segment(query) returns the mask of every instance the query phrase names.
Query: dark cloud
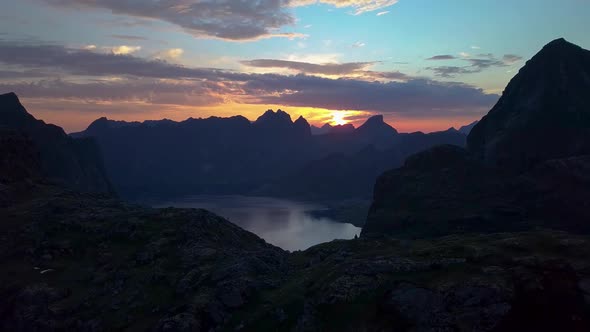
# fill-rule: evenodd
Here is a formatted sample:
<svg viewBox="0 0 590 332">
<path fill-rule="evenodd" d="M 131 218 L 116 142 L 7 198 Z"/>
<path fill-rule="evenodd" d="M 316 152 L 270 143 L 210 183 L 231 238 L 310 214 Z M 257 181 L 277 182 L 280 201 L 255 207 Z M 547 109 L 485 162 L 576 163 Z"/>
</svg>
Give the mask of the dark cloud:
<svg viewBox="0 0 590 332">
<path fill-rule="evenodd" d="M 11 91 L 28 98 L 66 99 L 92 101 L 129 101 L 144 102 L 152 104 L 167 104 L 201 106 L 208 106 L 220 103 L 224 100 L 216 94 L 217 89 L 215 85 L 195 82 L 186 83 L 180 82 L 158 81 L 144 79 L 113 81 L 100 81 L 77 83 L 56 79 L 58 80 L 43 80 L 31 83 L 9 83 L 0 84 L 0 91 Z"/>
<path fill-rule="evenodd" d="M 62 46 L 0 42 L 0 62 L 19 72 L 59 72 L 62 80 L 45 80 L 23 83 L 5 83 L 0 85 L 0 91 L 15 91 L 27 98 L 43 98 L 91 100 L 135 100 L 153 104 L 196 105 L 211 105 L 226 101 L 257 104 L 274 104 L 278 105 L 401 113 L 419 116 L 453 114 L 490 108 L 499 96 L 487 94 L 480 89 L 464 84 L 439 82 L 425 79 L 417 79 L 398 72 L 378 72 L 359 70 L 363 79 L 331 79 L 308 75 L 248 74 L 209 68 L 190 68 L 164 62 L 144 59 L 130 55 L 117 55 L 66 48 Z M 387 82 L 368 80 L 363 76 L 373 79 L 378 78 L 397 81 Z M 349 71 L 364 66 L 359 64 L 346 67 Z M 332 70 L 339 72 L 344 70 L 340 67 Z M 311 64 L 304 64 L 304 70 Z"/>
<path fill-rule="evenodd" d="M 161 20 L 178 26 L 198 37 L 211 37 L 229 40 L 250 40 L 275 36 L 292 37 L 296 34 L 277 34 L 277 29 L 289 25 L 294 25 L 295 19 L 289 10 L 289 0 L 254 0 L 250 1 L 240 0 L 198 0 L 159 1 L 115 0 L 37 0 L 56 6 L 65 8 L 90 9 L 105 9 L 115 13 L 134 17 Z"/>
<path fill-rule="evenodd" d="M 431 57 L 425 60 L 452 60 L 456 59 L 456 57 L 452 55 L 438 55 Z"/>
<path fill-rule="evenodd" d="M 425 69 L 433 71 L 435 75 L 440 77 L 449 78 L 453 77 L 457 75 L 465 74 L 469 74 L 478 72 L 478 70 L 476 69 L 471 68 L 467 67 L 451 66 L 440 66 L 436 67 L 428 67 Z"/>
<path fill-rule="evenodd" d="M 416 79 L 405 82 L 370 82 L 348 79 L 331 80 L 324 78 L 301 75 L 297 75 L 284 79 L 277 77 L 261 77 L 246 84 L 244 88 L 245 94 L 255 96 L 251 98 L 259 103 L 306 107 L 309 106 L 341 110 L 358 110 L 424 115 L 436 113 L 440 115 L 451 112 L 471 112 L 475 109 L 490 108 L 498 99 L 497 95 L 487 94 L 480 89 L 468 85 L 456 83 L 445 83 L 421 79 Z"/>
<path fill-rule="evenodd" d="M 265 68 L 284 68 L 298 71 L 302 73 L 332 75 L 347 75 L 361 71 L 374 64 L 376 62 L 362 62 L 344 63 L 340 64 L 336 63 L 318 64 L 303 62 L 281 60 L 265 59 L 254 59 L 256 60 L 241 61 L 242 64 L 252 67 Z"/>
<path fill-rule="evenodd" d="M 436 76 L 447 78 L 453 77 L 457 75 L 478 73 L 490 68 L 497 67 L 504 67 L 513 65 L 522 60 L 521 56 L 509 54 L 505 55 L 500 59 L 496 58 L 493 54 L 489 53 L 487 54 L 478 54 L 476 58 L 466 56 L 460 60 L 470 63 L 468 66 L 446 66 L 428 67 L 425 69 L 433 71 Z M 427 60 L 445 60 L 446 55 L 432 57 Z"/>
<path fill-rule="evenodd" d="M 467 59 L 463 59 L 468 62 L 471 63 L 471 67 L 477 72 L 492 67 L 502 67 L 507 65 L 502 61 L 494 58 L 484 59 L 471 58 Z"/>
<path fill-rule="evenodd" d="M 90 76 L 123 76 L 128 75 L 141 77 L 178 79 L 182 78 L 205 79 L 215 79 L 223 75 L 222 70 L 189 68 L 159 60 L 149 60 L 129 55 L 120 55 L 101 53 L 86 50 L 72 49 L 57 45 L 38 45 L 26 43 L 0 41 L 0 63 L 32 69 L 41 68 L 49 68 L 63 71 L 68 74 Z"/>
</svg>

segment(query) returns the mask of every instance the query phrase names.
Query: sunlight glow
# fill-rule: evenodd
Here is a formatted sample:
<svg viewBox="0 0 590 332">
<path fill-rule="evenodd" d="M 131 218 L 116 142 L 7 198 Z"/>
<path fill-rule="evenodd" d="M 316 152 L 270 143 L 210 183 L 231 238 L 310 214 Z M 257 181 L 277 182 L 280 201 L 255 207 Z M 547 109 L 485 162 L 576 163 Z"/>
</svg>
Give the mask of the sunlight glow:
<svg viewBox="0 0 590 332">
<path fill-rule="evenodd" d="M 345 119 L 346 113 L 339 111 L 333 111 L 331 115 L 332 115 L 331 124 L 336 125 L 344 125 L 348 123 L 349 122 Z"/>
</svg>

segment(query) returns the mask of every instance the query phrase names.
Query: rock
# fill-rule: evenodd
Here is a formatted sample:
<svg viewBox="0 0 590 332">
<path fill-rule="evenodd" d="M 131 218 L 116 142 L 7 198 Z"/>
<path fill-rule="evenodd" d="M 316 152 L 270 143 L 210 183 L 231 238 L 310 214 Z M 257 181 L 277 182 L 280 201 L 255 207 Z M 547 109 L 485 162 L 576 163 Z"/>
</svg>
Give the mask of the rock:
<svg viewBox="0 0 590 332">
<path fill-rule="evenodd" d="M 525 65 L 507 86 L 501 98 L 491 111 L 473 128 L 467 139 L 468 150 L 487 164 L 516 172 L 524 172 L 544 161 L 578 155 L 590 154 L 590 96 L 587 92 L 590 87 L 590 52 L 563 39 L 557 39 L 548 44 Z"/>
<path fill-rule="evenodd" d="M 404 321 L 410 326 L 410 329 L 417 331 L 429 331 L 433 330 L 440 331 L 452 331 L 450 322 L 452 317 L 446 311 L 444 304 L 444 299 L 442 295 L 434 291 L 408 284 L 403 284 L 387 295 L 387 299 L 384 306 L 393 313 L 399 314 Z"/>
<path fill-rule="evenodd" d="M 201 331 L 201 327 L 199 321 L 192 314 L 186 313 L 182 313 L 171 317 L 163 318 L 157 325 L 154 329 L 154 331 L 161 332 L 196 332 Z"/>
</svg>

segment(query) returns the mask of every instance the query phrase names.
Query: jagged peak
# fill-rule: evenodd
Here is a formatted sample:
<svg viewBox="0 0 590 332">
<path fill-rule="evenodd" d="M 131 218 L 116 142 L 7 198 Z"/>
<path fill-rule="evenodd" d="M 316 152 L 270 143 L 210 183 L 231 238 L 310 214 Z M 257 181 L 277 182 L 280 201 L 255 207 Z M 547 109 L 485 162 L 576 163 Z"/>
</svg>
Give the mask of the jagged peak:
<svg viewBox="0 0 590 332">
<path fill-rule="evenodd" d="M 258 123 L 270 121 L 282 121 L 292 123 L 291 116 L 287 113 L 281 110 L 280 109 L 275 112 L 271 109 L 269 109 L 254 122 Z"/>
<path fill-rule="evenodd" d="M 309 126 L 309 124 L 307 120 L 302 116 L 298 117 L 296 121 L 293 123 L 298 124 L 304 124 Z"/>
</svg>

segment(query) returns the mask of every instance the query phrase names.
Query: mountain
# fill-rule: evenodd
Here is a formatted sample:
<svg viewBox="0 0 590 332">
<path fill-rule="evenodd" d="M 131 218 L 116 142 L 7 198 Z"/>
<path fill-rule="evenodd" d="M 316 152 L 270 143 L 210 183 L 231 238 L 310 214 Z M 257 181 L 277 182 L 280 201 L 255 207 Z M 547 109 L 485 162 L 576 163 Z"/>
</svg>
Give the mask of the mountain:
<svg viewBox="0 0 590 332">
<path fill-rule="evenodd" d="M 557 39 L 548 44 L 526 64 L 510 82 L 496 105 L 472 130 L 467 141 L 468 149 L 480 159 L 490 165 L 510 169 L 516 172 L 526 171 L 535 165 L 546 160 L 590 153 L 590 70 L 590 52 L 563 39 Z"/>
<path fill-rule="evenodd" d="M 98 119 L 83 132 L 72 134 L 76 137 L 94 137 L 104 152 L 106 166 L 119 192 L 128 197 L 140 195 L 176 195 L 188 193 L 245 193 L 262 183 L 276 177 L 286 171 L 295 169 L 311 157 L 308 149 L 311 133 L 309 124 L 302 117 L 293 122 L 288 114 L 280 110 L 276 112 L 269 110 L 253 123 L 241 116 L 226 118 L 212 117 L 205 119 L 189 119 L 180 123 L 168 120 L 139 123 L 123 123 L 106 119 Z"/>
<path fill-rule="evenodd" d="M 367 144 L 364 148 L 353 154 L 342 152 L 334 153 L 320 159 L 314 160 L 306 164 L 295 172 L 282 177 L 261 190 L 260 194 L 276 196 L 282 196 L 312 200 L 328 201 L 338 199 L 370 199 L 375 182 L 379 175 L 390 169 L 401 166 L 408 156 L 440 144 L 451 144 L 462 148 L 465 144 L 466 136 L 456 131 L 435 132 L 427 134 L 421 133 L 399 134 L 392 128 L 387 125 L 382 133 L 390 133 L 386 136 L 376 135 L 380 142 L 385 142 L 380 147 L 373 144 Z M 358 136 L 352 136 L 355 142 L 363 142 Z"/>
<path fill-rule="evenodd" d="M 28 137 L 32 142 L 40 156 L 41 171 L 49 180 L 63 184 L 68 187 L 80 191 L 106 193 L 112 193 L 113 191 L 103 166 L 100 150 L 92 139 L 75 139 L 70 137 L 60 128 L 36 119 L 26 111 L 14 93 L 0 95 L 0 128 L 12 130 Z"/>
<path fill-rule="evenodd" d="M 388 235 L 409 238 L 422 238 L 469 232 L 494 232 L 526 230 L 542 227 L 580 233 L 590 233 L 590 214 L 586 197 L 590 197 L 590 156 L 588 136 L 590 132 L 590 106 L 587 92 L 590 87 L 589 70 L 589 52 L 563 40 L 557 40 L 550 43 L 534 56 L 510 83 L 499 102 L 473 129 L 467 139 L 467 150 L 451 146 L 440 146 L 409 157 L 401 168 L 389 171 L 380 176 L 375 187 L 373 201 L 362 235 L 367 237 Z"/>
<path fill-rule="evenodd" d="M 311 126 L 312 134 L 315 135 L 321 135 L 329 133 L 331 131 L 332 127 L 328 122 L 321 127 Z"/>
<path fill-rule="evenodd" d="M 312 128 L 304 117 L 300 117 L 293 121 L 287 112 L 268 110 L 253 123 L 240 116 L 229 118 L 190 119 L 180 122 L 165 120 L 140 123 L 115 121 L 102 118 L 95 121 L 85 131 L 71 135 L 75 137 L 94 137 L 104 152 L 105 165 L 118 191 L 127 197 L 136 198 L 141 195 L 177 195 L 201 193 L 212 194 L 258 194 L 287 196 L 298 198 L 339 199 L 345 197 L 368 197 L 377 174 L 401 164 L 405 156 L 437 144 L 457 144 L 464 146 L 465 136 L 459 133 L 400 134 L 379 116 L 368 119 L 365 124 L 355 129 L 353 125 L 335 126 L 323 126 L 330 132 L 320 135 L 312 135 Z M 337 186 L 322 185 L 321 179 L 334 182 Z"/>
<path fill-rule="evenodd" d="M 469 135 L 471 131 L 479 122 L 479 120 L 477 121 L 475 121 L 467 125 L 460 127 L 458 131 L 466 135 Z"/>
<path fill-rule="evenodd" d="M 350 124 L 343 124 L 345 125 L 340 125 L 332 126 L 329 131 L 328 133 L 331 134 L 337 134 L 335 135 L 342 134 L 349 134 L 355 132 L 355 128 L 354 125 Z"/>
</svg>

